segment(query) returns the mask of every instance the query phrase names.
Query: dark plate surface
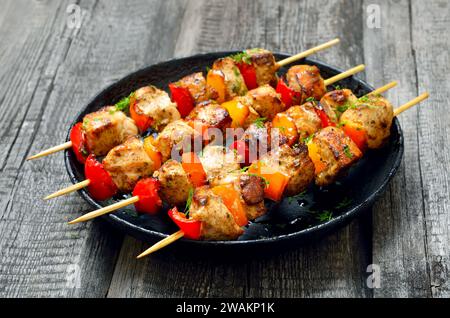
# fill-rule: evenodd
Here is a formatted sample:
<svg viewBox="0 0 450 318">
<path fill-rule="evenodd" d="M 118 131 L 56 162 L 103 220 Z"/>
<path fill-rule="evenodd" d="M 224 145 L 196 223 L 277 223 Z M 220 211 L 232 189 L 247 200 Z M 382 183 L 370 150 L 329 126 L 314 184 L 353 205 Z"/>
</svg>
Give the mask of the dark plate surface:
<svg viewBox="0 0 450 318">
<path fill-rule="evenodd" d="M 181 239 L 175 246 L 206 249 L 211 248 L 215 251 L 233 250 L 250 247 L 253 251 L 258 246 L 277 248 L 310 241 L 319 237 L 346 224 L 353 218 L 370 208 L 395 173 L 400 164 L 403 152 L 403 136 L 398 120 L 394 119 L 389 143 L 381 150 L 367 152 L 362 160 L 350 170 L 348 175 L 332 186 L 320 189 L 312 185 L 305 193 L 292 198 L 287 198 L 277 205 L 269 203 L 269 213 L 249 225 L 244 234 L 236 241 L 196 241 Z M 114 104 L 129 93 L 145 85 L 152 84 L 167 91 L 167 84 L 193 72 L 204 71 L 218 58 L 236 52 L 222 52 L 199 55 L 173 60 L 144 68 L 125 77 L 102 91 L 78 114 L 71 126 L 82 120 L 83 116 L 104 106 Z M 132 207 L 102 217 L 127 233 L 141 240 L 151 242 L 163 238 L 177 230 L 164 212 L 157 216 L 137 215 Z M 76 183 L 84 180 L 83 168 L 76 160 L 72 151 L 65 151 L 66 167 L 72 182 Z M 353 76 L 336 84 L 351 89 L 358 97 L 371 91 L 373 87 Z M 318 61 L 305 59 L 294 64 L 312 64 L 318 66 L 324 78 L 328 78 L 343 71 Z M 80 190 L 80 195 L 96 209 L 121 199 L 120 197 L 104 202 L 98 202 L 92 199 L 86 190 Z M 289 56 L 284 54 L 275 54 L 277 61 Z M 283 74 L 288 68 L 282 68 L 278 74 Z"/>
</svg>

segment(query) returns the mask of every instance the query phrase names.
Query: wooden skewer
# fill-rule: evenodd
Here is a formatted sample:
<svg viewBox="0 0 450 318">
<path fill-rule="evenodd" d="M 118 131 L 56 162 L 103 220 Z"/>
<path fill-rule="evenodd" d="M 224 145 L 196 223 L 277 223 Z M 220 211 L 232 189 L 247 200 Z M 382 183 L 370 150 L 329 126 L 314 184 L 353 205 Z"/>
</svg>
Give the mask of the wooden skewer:
<svg viewBox="0 0 450 318">
<path fill-rule="evenodd" d="M 380 87 L 369 93 L 366 95 L 376 95 L 381 94 L 394 87 L 397 86 L 398 83 L 395 81 L 393 81 L 389 83 L 381 87 Z"/>
<path fill-rule="evenodd" d="M 81 189 L 88 186 L 90 184 L 90 180 L 88 179 L 68 187 L 60 190 L 49 195 L 44 198 L 43 200 L 48 200 L 54 198 L 73 192 Z"/>
<path fill-rule="evenodd" d="M 134 196 L 132 197 L 127 199 L 116 203 L 111 205 L 88 213 L 80 217 L 69 222 L 67 223 L 71 224 L 74 224 L 92 219 L 111 212 L 124 207 L 130 205 L 139 201 L 139 197 L 138 196 Z"/>
<path fill-rule="evenodd" d="M 138 254 L 137 259 L 139 259 L 159 250 L 172 243 L 180 239 L 184 236 L 184 231 L 180 230 L 176 232 L 156 243 L 139 255 Z"/>
<path fill-rule="evenodd" d="M 142 253 L 137 256 L 138 259 L 148 255 L 176 241 L 184 236 L 184 231 L 179 230 L 168 237 L 158 242 Z M 429 93 L 425 92 L 412 100 L 394 110 L 394 116 L 396 116 L 427 98 L 429 97 Z M 368 94 L 369 95 L 374 93 L 379 94 L 386 91 L 391 88 L 397 85 L 397 82 L 394 81 L 383 86 L 379 88 Z"/>
<path fill-rule="evenodd" d="M 325 80 L 324 81 L 325 86 L 328 86 L 337 82 L 341 80 L 357 73 L 361 72 L 365 69 L 365 65 L 363 64 L 361 64 L 348 70 Z"/>
<path fill-rule="evenodd" d="M 429 94 L 430 93 L 426 92 L 422 94 L 394 110 L 394 117 L 398 116 L 398 115 L 417 104 L 426 99 L 429 97 Z"/>
<path fill-rule="evenodd" d="M 323 50 L 335 45 L 339 43 L 341 41 L 337 38 L 317 46 L 300 53 L 297 54 L 290 57 L 277 62 L 277 68 L 280 68 L 303 58 L 316 53 Z"/>
<path fill-rule="evenodd" d="M 68 142 L 58 145 L 43 151 L 39 153 L 29 157 L 25 160 L 31 160 L 46 156 L 63 150 L 68 149 L 72 147 L 72 143 L 73 142 L 69 141 Z"/>
<path fill-rule="evenodd" d="M 330 41 L 312 48 L 280 61 L 276 64 L 278 69 L 279 68 L 286 65 L 303 58 L 333 46 L 341 41 L 337 38 Z M 65 142 L 66 143 L 52 147 L 37 154 L 29 157 L 25 160 L 31 160 L 46 156 L 72 147 L 72 141 Z"/>
</svg>

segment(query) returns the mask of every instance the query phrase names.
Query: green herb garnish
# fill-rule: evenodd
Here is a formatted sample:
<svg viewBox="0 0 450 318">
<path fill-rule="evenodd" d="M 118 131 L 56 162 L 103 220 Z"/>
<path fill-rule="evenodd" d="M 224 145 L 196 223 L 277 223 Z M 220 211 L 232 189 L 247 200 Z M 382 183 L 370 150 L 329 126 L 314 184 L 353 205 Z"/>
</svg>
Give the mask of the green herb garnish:
<svg viewBox="0 0 450 318">
<path fill-rule="evenodd" d="M 248 173 L 249 176 L 254 176 L 259 177 L 263 179 L 266 185 L 266 187 L 270 185 L 270 183 L 265 177 L 258 174 L 252 173 Z"/>
<path fill-rule="evenodd" d="M 186 204 L 184 211 L 186 217 L 189 217 L 189 212 L 193 197 L 194 191 L 195 190 L 191 187 L 189 190 L 188 198 Z"/>
<path fill-rule="evenodd" d="M 353 202 L 352 199 L 348 198 L 349 197 L 344 197 L 344 199 L 338 204 L 336 206 L 337 209 L 341 209 L 346 207 L 350 205 Z"/>
<path fill-rule="evenodd" d="M 290 204 L 294 201 L 292 200 L 297 200 L 304 196 L 306 194 L 306 190 L 305 190 L 300 193 L 296 195 L 289 197 L 287 197 L 288 201 L 289 205 Z"/>
<path fill-rule="evenodd" d="M 207 72 L 208 74 L 211 69 L 208 65 L 206 68 L 206 74 Z"/>
<path fill-rule="evenodd" d="M 239 63 L 243 62 L 247 64 L 251 64 L 252 62 L 252 56 L 246 52 L 244 51 L 239 53 L 238 53 L 231 56 L 229 57 L 231 58 L 235 61 L 233 62 Z"/>
<path fill-rule="evenodd" d="M 129 95 L 129 96 L 122 98 L 119 102 L 115 104 L 116 109 L 120 111 L 124 111 L 128 109 L 130 102 L 130 98 L 133 96 L 134 92 Z"/>
<path fill-rule="evenodd" d="M 353 156 L 353 154 L 352 154 L 348 145 L 345 145 L 343 149 L 344 150 L 344 154 L 349 158 L 352 158 Z"/>
<path fill-rule="evenodd" d="M 320 213 L 317 215 L 317 219 L 321 222 L 323 222 L 330 221 L 333 217 L 333 213 L 331 211 L 325 210 L 324 211 Z"/>
<path fill-rule="evenodd" d="M 313 97 L 308 97 L 306 100 L 306 102 L 316 102 L 316 99 Z"/>
<path fill-rule="evenodd" d="M 311 135 L 307 137 L 302 139 L 302 142 L 305 144 L 307 144 L 313 139 L 314 135 L 315 134 L 311 134 Z"/>
<path fill-rule="evenodd" d="M 263 128 L 265 127 L 264 124 L 267 119 L 266 117 L 260 117 L 256 119 L 255 118 L 254 124 L 259 128 Z"/>
</svg>

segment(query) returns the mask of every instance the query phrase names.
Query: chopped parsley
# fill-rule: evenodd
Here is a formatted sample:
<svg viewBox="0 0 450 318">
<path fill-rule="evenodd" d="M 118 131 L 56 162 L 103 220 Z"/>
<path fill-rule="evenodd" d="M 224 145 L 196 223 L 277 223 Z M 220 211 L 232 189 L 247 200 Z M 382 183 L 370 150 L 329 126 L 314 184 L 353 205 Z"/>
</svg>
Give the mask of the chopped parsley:
<svg viewBox="0 0 450 318">
<path fill-rule="evenodd" d="M 358 99 L 358 101 L 363 102 L 368 102 L 369 101 L 369 97 L 366 95 L 367 96 L 363 96 Z"/>
<path fill-rule="evenodd" d="M 349 197 L 344 197 L 341 202 L 336 205 L 337 210 L 338 209 L 341 209 L 346 207 L 350 205 L 353 202 L 352 199 L 348 198 Z"/>
<path fill-rule="evenodd" d="M 306 194 L 306 190 L 305 190 L 300 193 L 296 195 L 289 197 L 287 197 L 288 201 L 289 205 L 290 204 L 294 201 L 292 200 L 297 200 L 304 196 Z"/>
<path fill-rule="evenodd" d="M 263 128 L 265 127 L 264 124 L 267 119 L 266 117 L 260 117 L 256 119 L 255 118 L 254 124 L 259 128 Z"/>
<path fill-rule="evenodd" d="M 312 139 L 314 136 L 314 134 L 311 134 L 311 135 L 307 137 L 302 139 L 302 141 L 304 144 L 308 144 Z"/>
<path fill-rule="evenodd" d="M 115 104 L 116 109 L 120 111 L 124 111 L 128 109 L 130 102 L 130 98 L 133 96 L 134 92 L 129 95 L 129 96 L 122 98 L 119 102 Z"/>
<path fill-rule="evenodd" d="M 206 68 L 206 71 L 208 74 L 211 69 L 208 65 Z"/>
<path fill-rule="evenodd" d="M 191 187 L 189 190 L 188 198 L 186 204 L 184 211 L 186 217 L 189 217 L 189 212 L 193 197 L 194 191 L 195 190 Z"/>
<path fill-rule="evenodd" d="M 316 102 L 315 98 L 313 97 L 308 97 L 306 100 L 306 102 Z"/>
<path fill-rule="evenodd" d="M 232 58 L 235 63 L 242 63 L 242 62 L 247 64 L 251 64 L 252 62 L 252 56 L 246 52 L 244 51 L 239 53 L 238 53 L 231 56 L 229 57 Z"/>
<path fill-rule="evenodd" d="M 344 150 L 344 154 L 349 158 L 352 158 L 353 156 L 353 155 L 350 150 L 348 145 L 345 145 L 343 149 Z"/>
<path fill-rule="evenodd" d="M 242 168 L 238 171 L 243 172 L 247 172 L 249 170 L 250 166 L 247 166 Z"/>
<path fill-rule="evenodd" d="M 339 85 L 335 85 L 334 88 L 336 90 L 342 90 L 342 87 Z"/>
<path fill-rule="evenodd" d="M 317 219 L 321 222 L 324 222 L 329 221 L 333 218 L 333 214 L 332 212 L 328 210 L 324 210 L 324 211 L 320 213 L 317 215 Z"/>
</svg>

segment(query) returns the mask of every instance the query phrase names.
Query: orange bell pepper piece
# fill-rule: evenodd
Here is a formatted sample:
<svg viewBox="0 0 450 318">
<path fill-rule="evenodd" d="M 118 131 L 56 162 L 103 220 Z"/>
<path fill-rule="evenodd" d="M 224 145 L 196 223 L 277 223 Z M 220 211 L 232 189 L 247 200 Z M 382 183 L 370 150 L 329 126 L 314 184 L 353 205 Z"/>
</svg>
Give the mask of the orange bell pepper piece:
<svg viewBox="0 0 450 318">
<path fill-rule="evenodd" d="M 156 170 L 160 168 L 162 164 L 162 156 L 161 154 L 153 144 L 154 139 L 152 136 L 148 136 L 150 137 L 145 138 L 143 148 L 144 146 L 144 150 L 151 159 L 153 161 L 154 165 L 153 169 Z"/>
<path fill-rule="evenodd" d="M 315 167 L 315 173 L 316 175 L 325 170 L 326 166 L 326 165 L 322 160 L 321 162 L 321 158 L 319 154 L 319 149 L 317 145 L 311 141 L 307 143 L 308 151 L 309 156 L 313 162 Z"/>
<path fill-rule="evenodd" d="M 234 188 L 230 183 L 225 185 L 220 185 L 212 188 L 213 193 L 219 196 L 222 200 L 225 205 L 233 216 L 235 221 L 237 225 L 241 226 L 245 226 L 248 222 L 247 216 L 246 216 L 244 208 L 240 200 L 240 196 L 238 192 Z"/>
<path fill-rule="evenodd" d="M 297 128 L 292 118 L 287 115 L 288 114 L 282 113 L 278 113 L 274 118 L 272 121 L 272 128 L 278 128 L 281 135 L 286 137 L 288 139 L 288 143 L 291 147 L 298 139 L 298 133 Z"/>
<path fill-rule="evenodd" d="M 351 125 L 347 124 L 343 124 L 342 128 L 344 132 L 358 147 L 361 151 L 365 150 L 367 146 L 367 141 L 368 139 L 366 131 L 363 128 L 359 127 L 355 127 Z"/>
<path fill-rule="evenodd" d="M 206 174 L 204 170 L 201 162 L 197 155 L 193 151 L 188 153 L 183 153 L 182 158 L 182 166 L 184 170 L 188 175 L 190 180 L 195 187 L 199 187 L 206 184 L 207 178 Z"/>
<path fill-rule="evenodd" d="M 226 98 L 226 87 L 225 80 L 224 76 L 222 72 L 217 70 L 210 70 L 207 75 L 206 81 L 208 86 L 214 89 L 214 90 L 217 94 L 217 96 L 216 101 L 221 104 L 221 103 L 225 102 Z"/>
<path fill-rule="evenodd" d="M 280 201 L 283 195 L 285 189 L 288 183 L 290 178 L 282 172 L 278 171 L 273 167 L 269 167 L 265 165 L 259 160 L 251 165 L 249 169 L 249 173 L 258 175 L 264 178 L 266 182 L 265 197 L 274 201 Z"/>
<path fill-rule="evenodd" d="M 236 100 L 232 100 L 222 104 L 222 108 L 223 107 L 227 110 L 230 115 L 232 119 L 232 128 L 242 127 L 244 124 L 249 114 L 249 110 L 248 106 L 241 103 Z"/>
</svg>

